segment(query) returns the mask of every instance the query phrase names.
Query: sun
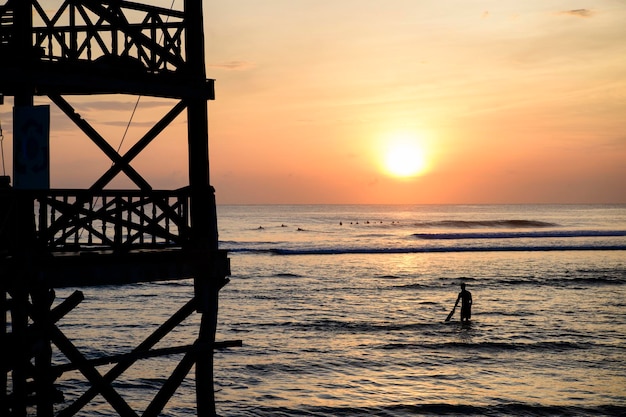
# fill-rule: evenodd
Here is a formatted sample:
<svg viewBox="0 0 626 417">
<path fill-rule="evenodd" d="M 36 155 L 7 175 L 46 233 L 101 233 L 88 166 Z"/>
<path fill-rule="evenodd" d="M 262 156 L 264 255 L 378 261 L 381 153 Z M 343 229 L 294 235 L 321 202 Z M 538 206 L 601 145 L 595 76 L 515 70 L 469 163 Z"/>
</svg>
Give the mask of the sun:
<svg viewBox="0 0 626 417">
<path fill-rule="evenodd" d="M 385 148 L 383 165 L 386 172 L 392 176 L 404 178 L 417 176 L 421 174 L 425 171 L 427 165 L 424 150 L 419 141 L 416 137 L 408 135 L 400 135 L 392 138 L 387 141 Z"/>
</svg>

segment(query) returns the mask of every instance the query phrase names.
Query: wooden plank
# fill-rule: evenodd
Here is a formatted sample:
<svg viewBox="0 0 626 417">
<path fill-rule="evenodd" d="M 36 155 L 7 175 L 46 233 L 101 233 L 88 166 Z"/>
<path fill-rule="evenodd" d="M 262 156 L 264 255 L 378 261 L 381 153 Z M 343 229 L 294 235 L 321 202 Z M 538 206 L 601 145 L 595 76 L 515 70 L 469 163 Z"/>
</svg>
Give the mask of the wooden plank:
<svg viewBox="0 0 626 417">
<path fill-rule="evenodd" d="M 215 342 L 212 346 L 199 344 L 186 345 L 153 349 L 146 351 L 140 351 L 134 350 L 130 353 L 108 356 L 100 358 L 87 360 L 88 363 L 93 366 L 100 366 L 120 363 L 126 361 L 135 362 L 142 359 L 188 353 L 188 352 L 197 353 L 210 352 L 217 350 L 235 347 L 241 347 L 243 344 L 242 340 L 232 340 L 230 341 Z M 76 364 L 68 363 L 69 364 L 58 365 L 53 367 L 54 373 L 59 375 L 63 373 L 78 369 Z"/>
<path fill-rule="evenodd" d="M 107 251 L 103 252 L 61 253 L 37 259 L 35 269 L 41 278 L 51 288 L 58 288 L 115 285 L 124 285 L 145 282 L 152 282 L 189 279 L 196 276 L 199 268 L 205 268 L 217 271 L 225 276 L 231 274 L 226 251 L 207 251 L 193 252 L 181 249 L 168 249 L 161 250 L 148 250 L 120 254 Z M 19 260 L 11 257 L 0 258 L 0 266 L 5 274 L 6 285 L 10 287 L 24 284 L 9 271 L 21 271 L 24 267 Z"/>
</svg>

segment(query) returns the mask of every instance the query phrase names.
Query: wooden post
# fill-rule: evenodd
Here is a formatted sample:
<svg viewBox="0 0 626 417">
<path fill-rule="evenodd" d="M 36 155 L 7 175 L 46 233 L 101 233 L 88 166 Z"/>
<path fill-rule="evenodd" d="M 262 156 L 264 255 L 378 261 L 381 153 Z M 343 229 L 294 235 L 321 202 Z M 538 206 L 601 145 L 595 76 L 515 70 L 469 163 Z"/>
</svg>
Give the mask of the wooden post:
<svg viewBox="0 0 626 417">
<path fill-rule="evenodd" d="M 27 373 L 29 362 L 28 351 L 27 334 L 28 320 L 27 316 L 28 294 L 25 289 L 22 288 L 13 290 L 12 297 L 11 320 L 15 352 L 12 378 L 13 388 L 13 392 L 12 417 L 26 417 L 27 389 Z"/>
<path fill-rule="evenodd" d="M 19 269 L 11 272 L 23 276 L 15 282 L 20 282 L 19 288 L 15 288 L 12 293 L 11 323 L 13 336 L 15 340 L 16 358 L 13 374 L 13 389 L 14 393 L 13 412 L 14 417 L 26 416 L 28 395 L 27 380 L 31 364 L 29 352 L 31 351 L 28 335 L 29 284 L 33 283 L 34 277 L 29 267 L 34 260 L 36 248 L 34 222 L 34 202 L 30 196 L 20 194 L 16 198 L 15 222 L 19 233 L 14 235 L 11 243 Z M 14 49 L 22 52 L 12 58 L 18 60 L 21 68 L 30 68 L 30 64 L 35 58 L 32 35 L 33 25 L 31 0 L 21 0 L 13 3 L 14 11 Z M 36 361 L 35 380 L 37 399 L 37 417 L 52 417 L 52 405 L 45 393 L 49 389 L 43 386 L 47 377 L 43 376 L 50 367 L 50 347 L 49 340 L 45 340 Z M 29 107 L 34 105 L 34 89 L 32 85 L 25 84 L 15 96 L 14 103 L 15 107 Z M 34 302 L 36 310 L 40 308 L 38 295 L 34 295 Z M 40 310 L 37 315 L 45 314 Z"/>
<path fill-rule="evenodd" d="M 208 113 L 207 98 L 195 98 L 187 98 L 189 161 L 189 182 L 191 190 L 191 215 L 192 237 L 194 246 L 217 251 L 217 234 L 214 191 L 210 184 L 209 172 L 208 125 Z M 186 71 L 191 79 L 198 83 L 198 88 L 202 88 L 206 80 L 202 0 L 185 0 L 186 28 L 186 50 L 187 66 Z"/>
<path fill-rule="evenodd" d="M 12 212 L 13 199 L 10 193 L 10 177 L 6 176 L 0 176 L 0 216 L 0 251 L 7 252 L 10 248 L 12 236 L 11 216 Z M 0 346 L 8 346 L 7 311 L 9 311 L 8 297 L 8 285 L 10 277 L 9 271 L 0 271 Z M 0 415 L 9 415 L 8 388 L 8 373 L 3 373 L 0 377 Z M 2 359 L 1 364 L 9 360 L 7 354 L 6 359 Z"/>
<path fill-rule="evenodd" d="M 14 49 L 21 52 L 12 58 L 19 61 L 22 68 L 30 68 L 29 63 L 33 58 L 34 52 L 33 48 L 32 31 L 33 26 L 32 15 L 32 0 L 13 1 L 14 13 L 14 30 L 13 37 Z M 24 86 L 20 93 L 15 95 L 14 102 L 14 106 L 33 106 L 33 95 L 34 91 L 32 86 Z"/>
<path fill-rule="evenodd" d="M 52 352 L 49 333 L 50 334 L 49 328 L 52 324 L 50 318 L 50 308 L 54 299 L 54 291 L 37 286 L 31 292 L 31 297 L 33 308 L 33 317 L 36 323 L 33 327 L 38 330 L 35 339 L 37 348 L 35 352 L 35 366 L 34 383 L 36 394 L 37 417 L 53 417 L 54 391 L 54 378 L 51 371 Z"/>
<path fill-rule="evenodd" d="M 196 255 L 215 253 L 218 248 L 217 225 L 214 191 L 210 184 L 209 171 L 207 98 L 188 98 L 188 109 L 189 174 L 191 193 L 190 205 L 191 237 L 191 246 Z M 215 342 L 218 308 L 219 277 L 214 274 L 215 257 L 211 256 L 212 261 L 208 264 L 204 262 L 196 262 L 195 295 L 198 303 L 197 309 L 202 314 L 198 342 L 213 346 Z M 201 86 L 206 81 L 202 0 L 185 0 L 187 74 Z M 216 415 L 213 380 L 213 350 L 207 353 L 196 354 L 196 397 L 198 417 L 212 417 Z"/>
<path fill-rule="evenodd" d="M 0 327 L 0 346 L 7 346 L 7 326 L 6 313 L 8 309 L 6 288 L 4 284 L 5 277 L 0 277 L 1 282 L 0 283 Z M 0 376 L 0 415 L 9 415 L 7 392 L 8 386 L 8 380 L 7 378 L 8 374 L 3 372 Z M 0 363 L 4 363 L 5 359 L 1 359 Z"/>
</svg>

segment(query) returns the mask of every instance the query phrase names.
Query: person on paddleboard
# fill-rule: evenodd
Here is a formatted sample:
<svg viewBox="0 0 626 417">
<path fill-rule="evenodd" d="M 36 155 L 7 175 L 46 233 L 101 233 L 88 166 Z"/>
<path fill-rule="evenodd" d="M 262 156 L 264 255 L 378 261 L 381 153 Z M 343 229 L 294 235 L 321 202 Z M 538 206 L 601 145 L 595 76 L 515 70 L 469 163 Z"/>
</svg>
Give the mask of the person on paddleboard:
<svg viewBox="0 0 626 417">
<path fill-rule="evenodd" d="M 461 322 L 465 321 L 468 322 L 471 317 L 471 309 L 473 301 L 472 296 L 470 292 L 466 290 L 466 284 L 461 282 L 461 291 L 458 296 L 454 306 L 455 309 L 461 300 Z"/>
</svg>

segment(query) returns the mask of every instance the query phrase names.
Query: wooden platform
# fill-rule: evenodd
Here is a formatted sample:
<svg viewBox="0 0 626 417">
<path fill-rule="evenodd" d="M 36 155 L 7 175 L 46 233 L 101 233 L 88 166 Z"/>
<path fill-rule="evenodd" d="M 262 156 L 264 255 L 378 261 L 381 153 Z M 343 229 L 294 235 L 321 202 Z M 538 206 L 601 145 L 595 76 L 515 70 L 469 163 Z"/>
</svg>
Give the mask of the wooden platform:
<svg viewBox="0 0 626 417">
<path fill-rule="evenodd" d="M 213 270 L 215 277 L 224 277 L 230 275 L 230 264 L 226 251 L 207 252 L 194 252 L 180 248 L 167 248 L 160 250 L 156 249 L 136 250 L 125 253 L 116 253 L 108 251 L 57 252 L 43 257 L 31 259 L 18 259 L 7 255 L 0 259 L 0 279 L 9 287 L 19 285 L 26 270 L 49 288 L 84 287 L 131 284 L 135 283 L 190 279 L 198 276 L 197 270 Z"/>
</svg>

